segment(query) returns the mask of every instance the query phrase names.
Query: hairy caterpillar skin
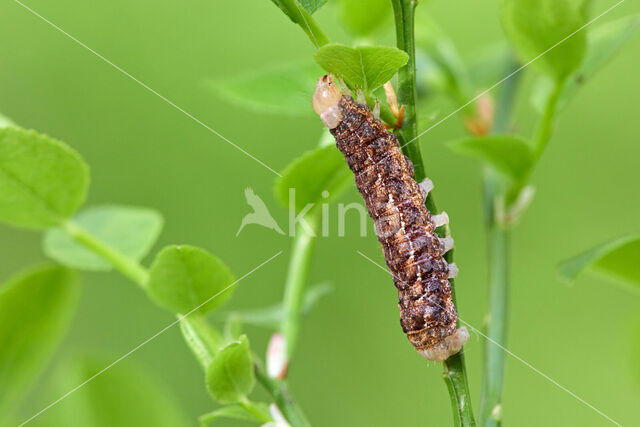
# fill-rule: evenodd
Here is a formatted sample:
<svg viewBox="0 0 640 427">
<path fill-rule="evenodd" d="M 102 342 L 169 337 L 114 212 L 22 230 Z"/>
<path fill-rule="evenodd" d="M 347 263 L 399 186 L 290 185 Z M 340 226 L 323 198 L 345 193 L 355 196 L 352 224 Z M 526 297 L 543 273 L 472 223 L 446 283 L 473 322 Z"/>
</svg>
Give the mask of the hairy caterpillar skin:
<svg viewBox="0 0 640 427">
<path fill-rule="evenodd" d="M 337 148 L 341 151 L 354 174 L 357 187 L 363 197 L 383 250 L 386 262 L 399 293 L 400 320 L 403 330 L 419 353 L 429 360 L 442 361 L 459 351 L 469 336 L 465 327 L 456 330 L 457 312 L 452 301 L 451 287 L 448 279 L 454 276 L 457 270 L 454 264 L 448 265 L 443 256 L 453 243 L 450 238 L 440 239 L 434 230 L 447 219 L 442 216 L 432 216 L 424 204 L 427 192 L 413 178 L 413 164 L 401 152 L 397 140 L 371 112 L 368 106 L 356 103 L 350 96 L 342 94 L 330 75 L 319 78 L 313 98 L 313 106 L 336 140 Z"/>
</svg>

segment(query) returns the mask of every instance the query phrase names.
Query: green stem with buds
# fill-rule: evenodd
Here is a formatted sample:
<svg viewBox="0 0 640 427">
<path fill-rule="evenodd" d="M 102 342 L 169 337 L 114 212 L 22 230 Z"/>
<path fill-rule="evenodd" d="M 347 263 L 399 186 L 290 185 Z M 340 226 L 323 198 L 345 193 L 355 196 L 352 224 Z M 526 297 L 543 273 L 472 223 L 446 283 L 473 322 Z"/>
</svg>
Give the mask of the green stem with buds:
<svg viewBox="0 0 640 427">
<path fill-rule="evenodd" d="M 95 237 L 78 225 L 70 220 L 60 225 L 75 241 L 110 263 L 114 268 L 144 289 L 146 289 L 149 273 L 142 265 L 120 253 Z M 184 339 L 205 371 L 218 349 L 224 344 L 224 340 L 218 331 L 211 327 L 203 316 L 197 313 L 193 313 L 187 317 L 182 318 L 180 324 Z M 283 381 L 270 379 L 260 364 L 256 362 L 257 379 L 274 399 L 275 403 L 293 427 L 306 427 L 310 426 L 303 413 L 290 396 Z M 264 417 L 251 401 L 247 401 L 245 406 L 241 401 L 241 406 L 258 416 L 259 412 L 264 422 L 271 421 Z"/>
<path fill-rule="evenodd" d="M 269 377 L 263 365 L 259 361 L 255 361 L 255 371 L 257 380 L 273 398 L 276 404 L 282 413 L 289 422 L 292 427 L 310 427 L 311 425 L 302 411 L 298 406 L 291 396 L 284 381 Z"/>
<path fill-rule="evenodd" d="M 507 331 L 509 280 L 509 250 L 510 232 L 496 221 L 494 206 L 487 208 L 486 227 L 489 291 L 486 333 L 489 341 L 485 341 L 485 351 L 483 385 L 480 408 L 480 418 L 482 426 L 496 426 L 501 424 L 501 401 L 505 370 L 506 354 L 496 343 L 505 346 Z M 493 171 L 485 171 L 485 187 L 484 196 L 486 205 L 492 204 L 498 194 L 497 181 Z"/>
<path fill-rule="evenodd" d="M 396 28 L 397 46 L 409 55 L 408 63 L 398 71 L 398 100 L 400 104 L 405 106 L 405 114 L 403 126 L 399 133 L 399 139 L 405 153 L 413 163 L 415 172 L 415 179 L 420 182 L 426 177 L 425 167 L 421 155 L 418 138 L 416 107 L 417 96 L 416 83 L 415 52 L 415 43 L 414 28 L 416 0 L 392 0 Z M 460 426 L 475 426 L 465 365 L 464 355 L 460 352 L 445 360 L 443 376 L 449 392 L 455 425 Z M 438 212 L 434 199 L 431 192 L 424 203 L 433 214 Z M 446 262 L 453 262 L 453 251 L 449 251 L 445 256 Z M 455 303 L 454 281 L 450 279 L 454 303 Z M 445 234 L 449 232 L 448 227 L 441 233 Z"/>
<path fill-rule="evenodd" d="M 494 343 L 505 345 L 507 332 L 509 282 L 509 252 L 510 232 L 506 225 L 501 224 L 496 212 L 496 202 L 499 198 L 502 190 L 499 178 L 493 170 L 486 168 L 484 172 L 484 190 L 483 194 L 487 243 L 489 292 L 486 334 L 490 341 L 485 342 L 484 374 L 479 417 L 482 426 L 498 426 L 501 422 L 501 402 L 505 371 L 506 353 Z M 521 75 L 516 74 L 511 78 L 506 80 L 498 98 L 495 121 L 492 132 L 498 134 L 507 133 L 512 111 Z M 509 57 L 508 70 L 509 74 L 518 67 L 520 63 Z"/>
</svg>

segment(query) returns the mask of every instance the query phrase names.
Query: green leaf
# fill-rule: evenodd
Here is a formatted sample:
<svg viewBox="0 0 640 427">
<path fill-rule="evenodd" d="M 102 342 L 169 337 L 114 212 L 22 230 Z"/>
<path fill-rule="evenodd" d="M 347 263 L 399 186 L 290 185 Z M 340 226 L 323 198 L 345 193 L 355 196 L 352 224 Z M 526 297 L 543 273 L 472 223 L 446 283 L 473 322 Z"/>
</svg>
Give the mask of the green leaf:
<svg viewBox="0 0 640 427">
<path fill-rule="evenodd" d="M 0 425 L 4 416 L 9 416 L 19 403 L 48 362 L 59 345 L 69 325 L 76 308 L 80 292 L 80 284 L 75 273 L 65 268 L 57 266 L 42 266 L 25 271 L 15 276 L 0 288 L 0 390 Z"/>
<path fill-rule="evenodd" d="M 559 108 L 564 107 L 574 97 L 576 92 L 596 74 L 619 50 L 624 44 L 640 27 L 640 15 L 632 15 L 598 26 L 588 33 L 587 51 L 582 65 L 571 77 L 566 83 L 558 102 Z M 533 105 L 541 112 L 546 100 L 553 88 L 553 84 L 544 78 L 540 78 L 533 92 Z"/>
<path fill-rule="evenodd" d="M 183 314 L 188 313 L 198 307 L 198 311 L 203 314 L 223 304 L 231 295 L 233 289 L 228 287 L 233 283 L 234 277 L 228 268 L 220 259 L 197 247 L 184 245 L 182 246 L 169 246 L 163 249 L 157 256 L 151 268 L 148 286 L 149 295 L 156 303 L 174 312 Z"/>
<path fill-rule="evenodd" d="M 283 114 L 293 116 L 311 116 L 315 115 L 311 105 L 311 100 L 316 81 L 322 71 L 316 63 L 298 62 L 281 64 L 275 67 L 255 70 L 249 73 L 242 74 L 223 80 L 207 80 L 207 87 L 221 97 L 230 102 L 253 111 L 260 113 Z"/>
<path fill-rule="evenodd" d="M 630 235 L 613 240 L 593 248 L 585 252 L 563 262 L 559 266 L 559 273 L 566 281 L 571 282 L 575 280 L 577 276 L 588 268 L 590 268 L 631 285 L 640 290 L 640 235 Z"/>
<path fill-rule="evenodd" d="M 275 196 L 284 206 L 289 206 L 290 189 L 295 189 L 295 210 L 303 210 L 309 203 L 327 202 L 339 196 L 353 179 L 349 169 L 341 153 L 335 146 L 331 145 L 317 148 L 304 154 L 290 163 L 275 182 Z M 327 198 L 322 196 L 325 190 L 329 193 Z"/>
<path fill-rule="evenodd" d="M 271 0 L 295 23 L 299 23 L 304 24 L 304 20 L 300 11 L 303 10 L 310 14 L 312 14 L 325 4 L 328 0 Z"/>
<path fill-rule="evenodd" d="M 76 152 L 64 144 L 47 136 L 19 128 L 0 128 L 0 220 L 13 225 L 32 228 L 42 228 L 59 224 L 63 220 L 70 217 L 85 200 L 89 182 L 89 173 L 87 165 Z"/>
<path fill-rule="evenodd" d="M 322 7 L 329 0 L 298 0 L 298 3 L 303 6 L 304 9 L 311 14 L 312 14 Z"/>
<path fill-rule="evenodd" d="M 125 256 L 136 261 L 141 260 L 148 252 L 156 240 L 161 230 L 163 222 L 162 216 L 154 210 L 143 208 L 120 206 L 103 206 L 89 208 L 80 212 L 74 220 L 78 225 L 99 240 Z M 45 254 L 55 260 L 70 267 L 86 270 L 108 270 L 112 268 L 111 264 L 78 243 L 68 234 L 60 228 L 55 228 L 47 231 L 43 242 Z"/>
<path fill-rule="evenodd" d="M 583 79 L 592 75 L 611 59 L 611 58 L 640 27 L 640 15 L 637 14 L 619 19 L 596 27 L 588 33 L 588 44 L 586 57 L 575 79 Z"/>
<path fill-rule="evenodd" d="M 251 325 L 265 327 L 272 329 L 277 329 L 281 324 L 283 317 L 284 310 L 282 302 L 271 306 L 253 309 L 235 311 L 228 313 L 222 313 L 216 317 L 224 318 L 235 319 Z M 333 287 L 328 283 L 322 283 L 308 289 L 305 294 L 303 303 L 302 314 L 306 315 L 317 305 L 321 298 L 333 290 Z"/>
<path fill-rule="evenodd" d="M 486 163 L 505 176 L 515 182 L 520 182 L 526 178 L 530 171 L 534 161 L 534 157 L 531 149 L 528 143 L 523 139 L 515 136 L 507 135 L 492 135 L 490 136 L 467 138 L 451 142 L 448 146 L 455 152 L 479 159 Z"/>
<path fill-rule="evenodd" d="M 209 425 L 215 421 L 221 419 L 233 419 L 254 422 L 262 424 L 262 421 L 253 414 L 241 406 L 239 405 L 232 405 L 223 407 L 199 417 L 200 426 L 204 427 Z M 262 403 L 257 403 L 256 405 L 258 409 L 265 414 L 265 416 L 269 417 L 269 409 L 267 405 Z"/>
<path fill-rule="evenodd" d="M 586 50 L 586 31 L 579 31 L 586 22 L 582 2 L 574 0 L 503 0 L 502 7 L 502 22 L 506 33 L 518 52 L 523 62 L 527 63 L 535 59 L 532 65 L 551 77 L 558 82 L 562 82 L 580 65 Z"/>
<path fill-rule="evenodd" d="M 340 5 L 340 14 L 343 22 L 347 30 L 358 36 L 368 36 L 388 21 L 388 18 L 392 16 L 391 2 L 387 0 L 341 0 Z"/>
<path fill-rule="evenodd" d="M 14 122 L 12 120 L 5 116 L 1 114 L 0 115 L 0 130 L 1 128 L 10 127 L 14 127 L 16 126 Z"/>
<path fill-rule="evenodd" d="M 188 426 L 192 424 L 178 403 L 179 399 L 154 373 L 139 365 L 126 360 L 101 373 L 100 372 L 114 361 L 115 357 L 109 357 L 83 354 L 67 360 L 56 369 L 55 382 L 47 403 L 51 402 L 91 378 L 80 390 L 71 394 L 47 411 L 45 421 L 48 425 L 71 427 L 149 426 L 160 427 Z"/>
<path fill-rule="evenodd" d="M 374 46 L 362 46 L 353 48 L 337 44 L 327 44 L 316 51 L 314 59 L 327 71 L 344 78 L 345 82 L 353 88 L 360 88 L 366 95 L 391 79 L 401 67 L 408 62 L 408 54 L 394 47 Z"/>
<path fill-rule="evenodd" d="M 206 377 L 206 381 L 209 392 L 216 400 L 222 403 L 236 403 L 246 399 L 246 397 L 252 390 L 255 384 L 255 377 L 253 364 L 250 353 L 249 344 L 247 337 L 243 335 L 239 340 L 229 344 L 218 352 L 207 370 Z"/>
</svg>

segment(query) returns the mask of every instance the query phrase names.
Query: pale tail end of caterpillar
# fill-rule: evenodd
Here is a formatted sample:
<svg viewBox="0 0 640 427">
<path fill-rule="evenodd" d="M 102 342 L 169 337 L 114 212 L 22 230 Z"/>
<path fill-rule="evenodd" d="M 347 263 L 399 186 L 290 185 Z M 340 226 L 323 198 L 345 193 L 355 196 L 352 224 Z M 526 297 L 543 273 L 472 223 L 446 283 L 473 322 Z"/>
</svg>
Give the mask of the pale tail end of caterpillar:
<svg viewBox="0 0 640 427">
<path fill-rule="evenodd" d="M 401 326 L 412 344 L 421 355 L 430 360 L 442 361 L 459 351 L 470 336 L 465 328 L 456 328 L 458 316 L 452 300 L 452 294 L 449 279 L 457 275 L 457 268 L 453 262 L 450 266 L 442 256 L 454 246 L 451 236 L 440 238 L 434 229 L 449 222 L 446 213 L 432 216 L 424 204 L 427 194 L 433 187 L 431 181 L 425 180 L 421 186 L 414 180 L 413 164 L 401 152 L 396 136 L 389 132 L 365 104 L 357 103 L 348 95 L 343 94 L 330 74 L 319 78 L 311 105 L 335 138 L 337 147 L 343 154 L 347 163 L 354 174 L 356 185 L 362 195 L 382 247 L 386 262 L 398 291 Z"/>
</svg>

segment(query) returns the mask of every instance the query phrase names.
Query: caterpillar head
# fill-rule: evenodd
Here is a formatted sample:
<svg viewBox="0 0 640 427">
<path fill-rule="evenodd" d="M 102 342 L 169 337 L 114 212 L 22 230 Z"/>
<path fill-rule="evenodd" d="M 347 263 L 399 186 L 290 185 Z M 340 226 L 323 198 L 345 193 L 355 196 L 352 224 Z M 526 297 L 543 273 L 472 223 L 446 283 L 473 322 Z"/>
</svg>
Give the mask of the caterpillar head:
<svg viewBox="0 0 640 427">
<path fill-rule="evenodd" d="M 343 95 L 338 86 L 330 74 L 322 76 L 318 79 L 315 91 L 312 100 L 312 105 L 315 112 L 319 114 L 324 124 L 330 129 L 336 128 L 342 119 L 342 110 L 339 103 Z"/>
</svg>

